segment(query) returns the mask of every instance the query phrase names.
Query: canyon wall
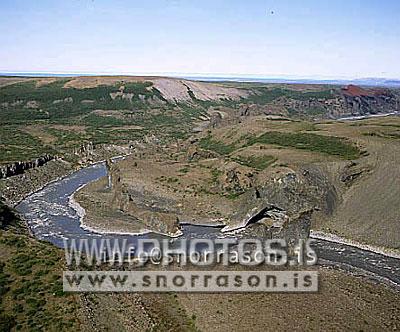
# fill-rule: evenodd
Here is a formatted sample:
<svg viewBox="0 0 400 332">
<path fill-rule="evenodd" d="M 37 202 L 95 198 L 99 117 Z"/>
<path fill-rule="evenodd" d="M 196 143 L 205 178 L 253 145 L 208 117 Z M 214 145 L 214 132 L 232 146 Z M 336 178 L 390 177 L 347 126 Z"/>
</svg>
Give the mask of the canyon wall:
<svg viewBox="0 0 400 332">
<path fill-rule="evenodd" d="M 20 161 L 10 164 L 2 166 L 0 166 L 0 179 L 22 174 L 26 171 L 30 169 L 45 165 L 48 162 L 56 158 L 56 157 L 49 155 L 43 155 L 45 156 L 38 157 L 38 158 L 31 161 Z"/>
</svg>

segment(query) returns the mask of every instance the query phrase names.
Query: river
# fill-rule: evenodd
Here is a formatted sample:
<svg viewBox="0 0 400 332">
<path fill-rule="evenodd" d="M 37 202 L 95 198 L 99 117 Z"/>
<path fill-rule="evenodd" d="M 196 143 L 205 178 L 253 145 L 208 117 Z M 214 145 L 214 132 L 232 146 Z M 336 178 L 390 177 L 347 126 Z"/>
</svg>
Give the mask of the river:
<svg viewBox="0 0 400 332">
<path fill-rule="evenodd" d="M 64 240 L 79 239 L 86 239 L 91 240 L 96 239 L 125 240 L 128 245 L 136 247 L 139 239 L 160 239 L 169 237 L 154 233 L 148 233 L 137 235 L 97 233 L 81 227 L 79 212 L 70 205 L 70 197 L 84 185 L 107 175 L 107 171 L 104 163 L 99 163 L 79 170 L 72 174 L 58 181 L 49 184 L 42 189 L 26 198 L 16 206 L 17 211 L 24 216 L 32 232 L 38 239 L 48 241 L 61 248 L 64 246 Z M 400 259 L 349 245 L 321 239 L 315 239 L 313 245 L 318 257 L 318 264 L 342 269 L 353 273 L 360 274 L 400 289 Z M 213 239 L 225 237 L 237 237 L 238 235 L 229 235 L 220 232 L 220 228 L 203 226 L 182 225 L 183 234 L 178 240 L 190 238 L 204 238 Z"/>
</svg>

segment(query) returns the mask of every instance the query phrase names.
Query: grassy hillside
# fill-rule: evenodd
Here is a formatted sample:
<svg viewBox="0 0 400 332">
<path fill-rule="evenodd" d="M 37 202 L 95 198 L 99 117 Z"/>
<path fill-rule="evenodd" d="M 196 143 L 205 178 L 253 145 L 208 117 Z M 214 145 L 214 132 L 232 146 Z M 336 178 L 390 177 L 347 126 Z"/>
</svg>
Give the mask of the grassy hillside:
<svg viewBox="0 0 400 332">
<path fill-rule="evenodd" d="M 324 136 L 311 133 L 295 133 L 273 132 L 268 132 L 249 140 L 247 144 L 249 145 L 258 144 L 269 144 L 313 151 L 330 155 L 338 156 L 344 159 L 355 159 L 359 157 L 360 153 L 356 147 L 342 138 L 331 136 Z"/>
<path fill-rule="evenodd" d="M 204 111 L 201 107 L 195 107 L 191 105 L 178 105 L 167 102 L 151 82 L 134 82 L 110 85 L 101 85 L 91 88 L 67 88 L 63 87 L 69 79 L 60 79 L 54 82 L 39 86 L 33 81 L 12 84 L 0 87 L 0 163 L 32 159 L 46 153 L 64 155 L 84 142 L 123 144 L 127 144 L 133 140 L 140 139 L 147 135 L 156 134 L 161 139 L 173 139 L 186 137 L 192 126 L 193 121 L 197 119 Z"/>
<path fill-rule="evenodd" d="M 77 316 L 77 296 L 63 293 L 61 279 L 62 271 L 64 267 L 62 251 L 47 243 L 40 242 L 29 236 L 26 228 L 14 213 L 0 201 L 0 259 L 0 331 L 9 331 L 12 327 L 16 330 L 26 330 L 35 331 L 52 329 L 63 330 L 69 330 L 77 327 L 79 322 Z"/>
<path fill-rule="evenodd" d="M 271 114 L 302 120 L 332 117 L 348 112 L 339 87 L 334 86 L 233 83 L 222 82 L 216 83 L 197 82 L 168 78 L 111 77 L 52 78 L 31 78 L 20 81 L 10 78 L 7 85 L 7 78 L 3 78 L 0 90 L 0 163 L 4 163 L 35 158 L 43 154 L 57 154 L 67 158 L 72 149 L 86 142 L 125 145 L 150 135 L 156 135 L 159 140 L 168 142 L 190 136 L 192 129 L 200 125 L 203 129 L 218 126 L 218 123 L 210 123 L 211 119 L 218 112 L 222 122 L 240 122 L 244 117 Z M 315 146 L 317 137 L 305 136 L 293 136 L 282 139 L 286 144 L 300 146 L 296 140 L 307 140 L 305 149 L 321 149 Z M 354 156 L 354 151 L 346 150 L 346 152 L 337 151 L 336 154 L 346 154 L 349 158 Z M 337 141 L 324 152 L 330 153 L 335 149 L 333 145 L 340 149 L 340 145 Z M 272 138 L 270 134 L 268 139 L 281 141 L 281 137 Z"/>
<path fill-rule="evenodd" d="M 312 133 L 298 132 L 300 133 L 293 133 L 272 131 L 260 135 L 260 136 L 248 138 L 244 137 L 245 143 L 241 142 L 237 142 L 229 144 L 213 139 L 210 135 L 200 140 L 199 146 L 204 149 L 213 151 L 221 155 L 228 155 L 239 148 L 251 146 L 257 144 L 276 145 L 282 147 L 293 148 L 335 156 L 345 159 L 355 159 L 360 156 L 360 152 L 358 148 L 350 142 L 345 140 L 346 139 L 333 136 L 325 136 Z"/>
</svg>

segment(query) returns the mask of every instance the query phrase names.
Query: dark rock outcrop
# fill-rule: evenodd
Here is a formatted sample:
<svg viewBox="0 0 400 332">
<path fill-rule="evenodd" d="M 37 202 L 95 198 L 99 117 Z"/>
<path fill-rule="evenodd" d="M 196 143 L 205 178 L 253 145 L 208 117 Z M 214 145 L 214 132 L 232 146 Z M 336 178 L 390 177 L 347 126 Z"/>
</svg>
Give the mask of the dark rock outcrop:
<svg viewBox="0 0 400 332">
<path fill-rule="evenodd" d="M 388 89 L 377 88 L 371 89 L 366 89 L 353 85 L 348 85 L 341 90 L 345 103 L 347 109 L 351 114 L 356 115 L 360 115 L 382 113 L 387 112 L 394 111 L 398 110 L 398 101 L 395 95 Z"/>
<path fill-rule="evenodd" d="M 210 127 L 213 128 L 217 128 L 221 126 L 222 120 L 222 115 L 218 112 L 213 112 L 210 117 Z"/>
<path fill-rule="evenodd" d="M 121 173 L 118 164 L 107 163 L 112 190 L 112 195 L 111 206 L 129 216 L 138 223 L 143 225 L 143 228 L 152 230 L 158 232 L 173 234 L 179 230 L 179 217 L 181 214 L 177 206 L 177 202 L 170 198 L 151 192 L 140 186 L 129 186 L 121 181 Z"/>
<path fill-rule="evenodd" d="M 221 191 L 227 193 L 231 195 L 240 195 L 246 192 L 250 188 L 252 187 L 252 181 L 253 173 L 244 167 L 233 162 L 224 166 L 222 170 L 222 174 L 220 182 Z"/>
<path fill-rule="evenodd" d="M 50 161 L 40 167 L 35 167 L 27 170 L 22 174 L 12 176 L 0 180 L 0 190 L 2 195 L 10 206 L 14 206 L 28 195 L 38 190 L 50 182 L 60 178 L 71 173 L 74 169 L 70 163 L 66 162 L 59 158 Z"/>
<path fill-rule="evenodd" d="M 299 242 L 299 240 L 306 240 L 309 236 L 311 225 L 311 218 L 314 211 L 313 209 L 305 210 L 290 216 L 285 215 L 285 212 L 274 206 L 269 206 L 264 210 L 265 212 L 254 218 L 242 233 L 242 235 L 253 237 L 260 237 L 264 239 L 283 239 L 286 241 L 288 248 L 294 249 Z"/>
<path fill-rule="evenodd" d="M 187 161 L 191 162 L 192 161 L 197 161 L 202 159 L 217 158 L 220 156 L 215 152 L 201 149 L 195 146 L 192 146 L 188 148 L 187 153 Z"/>
<path fill-rule="evenodd" d="M 342 181 L 345 185 L 349 187 L 350 186 L 359 178 L 366 173 L 370 172 L 370 170 L 368 167 L 359 165 L 355 162 L 351 162 L 347 165 L 346 165 L 340 176 L 340 181 Z"/>
<path fill-rule="evenodd" d="M 2 229 L 6 228 L 11 225 L 15 225 L 15 224 L 20 222 L 20 219 L 15 211 L 7 205 L 6 204 L 0 196 L 0 229 Z"/>
<path fill-rule="evenodd" d="M 300 239 L 305 239 L 308 237 L 311 225 L 311 218 L 314 211 L 327 215 L 332 214 L 337 204 L 339 198 L 335 188 L 330 182 L 323 172 L 317 167 L 308 166 L 284 174 L 278 178 L 272 179 L 266 179 L 265 183 L 259 183 L 241 196 L 238 205 L 237 212 L 231 217 L 237 227 L 246 227 L 243 231 L 243 235 L 266 238 L 281 238 L 286 240 L 289 247 L 293 247 Z"/>
<path fill-rule="evenodd" d="M 45 165 L 45 164 L 51 160 L 55 159 L 55 157 L 50 155 L 45 155 L 43 156 L 31 161 L 23 162 L 24 161 L 17 162 L 3 166 L 0 166 L 0 179 L 3 178 L 8 178 L 8 177 L 22 174 L 27 170 Z"/>
<path fill-rule="evenodd" d="M 84 159 L 90 158 L 94 151 L 96 147 L 92 142 L 82 143 L 78 148 L 74 148 L 73 153 L 78 156 Z"/>
</svg>

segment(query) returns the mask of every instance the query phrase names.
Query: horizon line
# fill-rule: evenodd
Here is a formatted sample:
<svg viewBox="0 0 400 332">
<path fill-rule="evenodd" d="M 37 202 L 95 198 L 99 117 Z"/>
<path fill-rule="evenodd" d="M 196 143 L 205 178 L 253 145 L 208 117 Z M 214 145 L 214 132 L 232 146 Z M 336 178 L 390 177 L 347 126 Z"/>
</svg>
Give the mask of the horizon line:
<svg viewBox="0 0 400 332">
<path fill-rule="evenodd" d="M 112 76 L 147 77 L 156 77 L 177 78 L 210 82 L 224 82 L 259 83 L 282 84 L 324 84 L 328 85 L 355 84 L 367 86 L 400 87 L 400 78 L 371 77 L 358 78 L 340 77 L 324 77 L 326 76 L 313 77 L 291 75 L 273 75 L 269 76 L 249 74 L 227 74 L 175 73 L 122 73 L 100 72 L 91 72 L 87 73 L 81 72 L 55 72 L 35 71 L 31 72 L 15 71 L 0 71 L 0 77 L 26 77 L 33 78 L 56 77 L 69 77 Z"/>
<path fill-rule="evenodd" d="M 0 76 L 30 76 L 37 75 L 44 76 L 42 75 L 55 76 L 59 75 L 66 76 L 147 76 L 172 77 L 185 78 L 189 77 L 196 78 L 230 78 L 267 79 L 265 80 L 271 79 L 300 80 L 334 80 L 341 81 L 374 80 L 400 80 L 400 78 L 382 77 L 373 77 L 369 76 L 363 77 L 331 76 L 309 76 L 305 75 L 267 74 L 252 74 L 230 73 L 229 74 L 223 73 L 191 73 L 169 72 L 89 72 L 67 71 L 22 71 L 0 70 Z"/>
</svg>

